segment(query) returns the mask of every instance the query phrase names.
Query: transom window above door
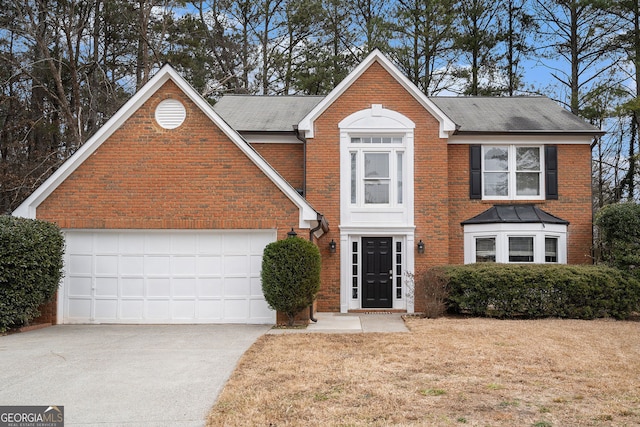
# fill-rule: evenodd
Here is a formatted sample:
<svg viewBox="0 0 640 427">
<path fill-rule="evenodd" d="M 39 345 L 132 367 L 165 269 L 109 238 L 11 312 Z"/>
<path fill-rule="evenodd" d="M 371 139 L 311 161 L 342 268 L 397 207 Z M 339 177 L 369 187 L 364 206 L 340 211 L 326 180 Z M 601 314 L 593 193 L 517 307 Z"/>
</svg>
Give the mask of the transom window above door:
<svg viewBox="0 0 640 427">
<path fill-rule="evenodd" d="M 351 137 L 351 143 L 354 144 L 364 143 L 367 144 L 387 144 L 391 143 L 398 144 L 403 144 L 403 138 L 399 136 L 394 136 L 388 137 L 382 136 L 365 136 L 363 137 Z"/>
<path fill-rule="evenodd" d="M 350 189 L 350 204 L 360 206 L 399 206 L 403 204 L 404 197 L 403 180 L 405 173 L 403 136 L 360 136 L 351 138 L 350 155 L 351 182 Z"/>
</svg>

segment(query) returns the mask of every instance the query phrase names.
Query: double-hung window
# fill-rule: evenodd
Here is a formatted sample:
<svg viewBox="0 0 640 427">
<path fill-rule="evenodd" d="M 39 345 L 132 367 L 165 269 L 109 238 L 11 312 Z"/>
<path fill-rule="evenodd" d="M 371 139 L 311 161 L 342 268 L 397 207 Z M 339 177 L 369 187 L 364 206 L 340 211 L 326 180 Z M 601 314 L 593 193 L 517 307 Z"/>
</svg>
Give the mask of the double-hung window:
<svg viewBox="0 0 640 427">
<path fill-rule="evenodd" d="M 482 196 L 486 199 L 503 199 L 507 200 L 520 199 L 542 199 L 544 195 L 544 179 L 543 150 L 541 146 L 497 145 L 484 145 L 482 149 Z"/>
<path fill-rule="evenodd" d="M 403 136 L 359 136 L 350 138 L 350 166 L 351 170 L 350 201 L 352 205 L 361 206 L 399 206 L 403 204 L 404 151 Z"/>
</svg>

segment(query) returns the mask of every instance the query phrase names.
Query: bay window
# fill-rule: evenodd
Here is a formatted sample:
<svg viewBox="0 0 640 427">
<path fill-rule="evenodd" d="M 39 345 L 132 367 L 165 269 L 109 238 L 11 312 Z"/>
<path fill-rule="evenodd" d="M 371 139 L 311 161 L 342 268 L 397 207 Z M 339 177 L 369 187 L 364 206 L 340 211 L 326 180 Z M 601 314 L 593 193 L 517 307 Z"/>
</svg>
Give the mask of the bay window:
<svg viewBox="0 0 640 427">
<path fill-rule="evenodd" d="M 498 231 L 494 230 L 485 232 L 479 231 L 471 232 L 465 230 L 465 263 L 482 263 L 486 262 L 509 263 L 566 263 L 566 234 L 562 232 L 529 229 L 528 231 Z"/>
<path fill-rule="evenodd" d="M 567 263 L 567 229 L 569 222 L 545 211 L 531 204 L 517 204 L 513 205 L 497 204 L 481 213 L 460 223 L 464 228 L 464 263 L 490 262 L 505 263 Z"/>
</svg>

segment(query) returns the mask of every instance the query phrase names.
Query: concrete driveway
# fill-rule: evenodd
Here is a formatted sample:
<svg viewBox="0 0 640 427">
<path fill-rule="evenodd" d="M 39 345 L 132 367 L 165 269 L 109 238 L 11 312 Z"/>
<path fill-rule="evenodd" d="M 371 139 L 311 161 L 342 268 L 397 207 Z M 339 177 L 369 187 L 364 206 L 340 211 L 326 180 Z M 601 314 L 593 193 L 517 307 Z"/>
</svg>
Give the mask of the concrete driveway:
<svg viewBox="0 0 640 427">
<path fill-rule="evenodd" d="M 269 330 L 270 326 L 254 325 L 60 325 L 43 329 L 0 337 L 0 405 L 64 405 L 65 426 L 203 426 L 208 412 L 241 356 L 259 336 Z"/>
</svg>

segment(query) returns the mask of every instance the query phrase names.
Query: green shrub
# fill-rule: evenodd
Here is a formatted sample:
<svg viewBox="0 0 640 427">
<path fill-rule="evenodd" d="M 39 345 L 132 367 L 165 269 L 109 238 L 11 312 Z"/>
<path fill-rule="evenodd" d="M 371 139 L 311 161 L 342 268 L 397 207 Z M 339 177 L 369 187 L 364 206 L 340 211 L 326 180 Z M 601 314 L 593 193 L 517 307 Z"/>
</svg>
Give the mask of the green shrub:
<svg viewBox="0 0 640 427">
<path fill-rule="evenodd" d="M 621 203 L 603 207 L 596 216 L 596 224 L 599 230 L 599 241 L 602 260 L 608 265 L 633 273 L 640 278 L 640 205 L 633 203 Z"/>
<path fill-rule="evenodd" d="M 261 276 L 263 293 L 267 302 L 271 308 L 287 314 L 289 327 L 293 325 L 296 314 L 313 303 L 315 297 L 320 288 L 320 277 L 321 261 L 319 249 L 311 242 L 295 237 L 273 242 L 266 246 L 263 255 Z"/>
<path fill-rule="evenodd" d="M 24 325 L 39 315 L 38 307 L 53 297 L 58 287 L 62 276 L 64 245 L 64 239 L 60 230 L 56 225 L 41 221 L 4 216 L 0 216 L 0 332 L 5 332 L 8 328 Z"/>
<path fill-rule="evenodd" d="M 598 317 L 628 318 L 631 313 L 640 309 L 640 281 L 614 268 L 599 266 L 577 265 L 520 265 L 479 263 L 460 266 L 448 266 L 434 268 L 447 278 L 447 305 L 450 311 L 469 313 L 474 315 L 505 318 L 522 317 L 532 318 L 551 317 L 590 319 Z"/>
</svg>

